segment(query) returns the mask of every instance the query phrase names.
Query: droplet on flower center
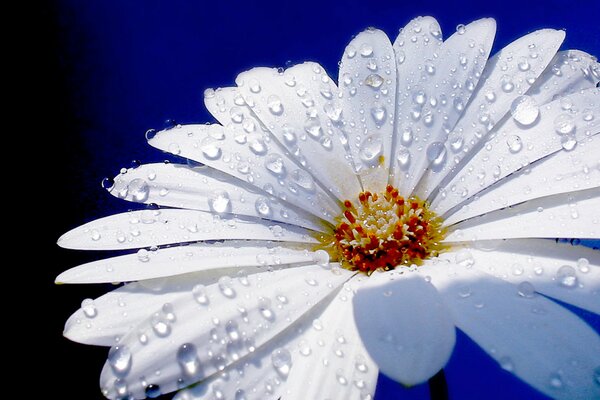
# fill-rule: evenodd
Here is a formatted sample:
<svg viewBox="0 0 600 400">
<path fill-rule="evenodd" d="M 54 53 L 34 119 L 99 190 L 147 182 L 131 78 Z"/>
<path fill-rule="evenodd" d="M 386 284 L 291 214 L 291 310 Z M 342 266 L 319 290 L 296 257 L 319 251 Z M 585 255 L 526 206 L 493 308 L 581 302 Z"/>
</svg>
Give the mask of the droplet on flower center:
<svg viewBox="0 0 600 400">
<path fill-rule="evenodd" d="M 442 220 L 428 206 L 425 202 L 417 197 L 403 198 L 394 186 L 388 185 L 383 193 L 360 192 L 357 202 L 344 201 L 344 210 L 337 219 L 338 223 L 333 234 L 320 236 L 318 248 L 328 252 L 332 261 L 339 261 L 344 268 L 361 271 L 369 274 L 379 269 L 388 270 L 401 266 L 421 265 L 424 260 L 436 256 L 446 248 L 442 243 L 447 231 L 442 226 Z"/>
</svg>

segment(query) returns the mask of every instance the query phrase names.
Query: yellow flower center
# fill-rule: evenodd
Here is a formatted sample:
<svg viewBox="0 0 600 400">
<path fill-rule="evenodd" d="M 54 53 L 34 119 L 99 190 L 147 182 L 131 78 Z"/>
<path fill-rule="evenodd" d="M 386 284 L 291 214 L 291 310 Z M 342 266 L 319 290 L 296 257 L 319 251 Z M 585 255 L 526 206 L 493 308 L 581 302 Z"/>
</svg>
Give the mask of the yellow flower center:
<svg viewBox="0 0 600 400">
<path fill-rule="evenodd" d="M 369 274 L 378 269 L 389 270 L 399 266 L 421 265 L 424 259 L 436 256 L 446 248 L 442 241 L 446 234 L 446 230 L 442 225 L 442 219 L 433 212 L 424 201 L 415 196 L 404 199 L 393 186 L 388 185 L 383 193 L 360 192 L 358 202 L 344 201 L 344 212 L 337 218 L 337 225 L 332 234 L 320 234 L 318 248 L 328 251 L 332 260 L 340 261 L 344 268 L 360 271 Z"/>
</svg>

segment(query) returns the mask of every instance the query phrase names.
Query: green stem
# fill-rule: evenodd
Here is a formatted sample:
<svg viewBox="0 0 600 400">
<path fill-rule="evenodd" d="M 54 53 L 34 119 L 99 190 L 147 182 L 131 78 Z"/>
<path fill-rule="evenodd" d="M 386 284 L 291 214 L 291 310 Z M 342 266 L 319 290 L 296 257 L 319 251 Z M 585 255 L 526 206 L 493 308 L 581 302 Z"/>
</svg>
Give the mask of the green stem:
<svg viewBox="0 0 600 400">
<path fill-rule="evenodd" d="M 441 369 L 438 373 L 429 379 L 428 382 L 430 393 L 430 400 L 448 400 L 448 391 L 447 384 L 445 376 L 443 369 Z"/>
</svg>

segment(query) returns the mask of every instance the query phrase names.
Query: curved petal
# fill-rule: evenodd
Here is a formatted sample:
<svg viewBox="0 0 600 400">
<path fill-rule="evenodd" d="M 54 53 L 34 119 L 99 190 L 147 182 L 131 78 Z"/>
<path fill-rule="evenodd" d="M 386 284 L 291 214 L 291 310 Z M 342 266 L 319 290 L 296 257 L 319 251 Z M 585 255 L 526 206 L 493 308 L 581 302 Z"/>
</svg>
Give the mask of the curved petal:
<svg viewBox="0 0 600 400">
<path fill-rule="evenodd" d="M 512 102 L 519 96 L 525 93 L 534 86 L 537 78 L 542 79 L 545 69 L 552 59 L 564 39 L 565 35 L 563 31 L 548 29 L 544 29 L 533 32 L 518 39 L 505 47 L 489 59 L 482 73 L 482 77 L 478 86 L 460 119 L 450 134 L 446 145 L 449 161 L 437 171 L 430 169 L 426 172 L 418 191 L 419 195 L 426 197 L 432 194 L 442 181 L 447 179 L 459 171 L 466 160 L 465 156 L 479 149 L 478 145 L 498 123 L 502 124 L 502 119 L 509 110 Z"/>
<path fill-rule="evenodd" d="M 352 161 L 346 152 L 339 128 L 342 116 L 338 98 L 338 88 L 319 64 L 307 62 L 292 67 L 280 73 L 277 69 L 263 68 L 255 68 L 239 75 L 236 81 L 245 100 L 254 114 L 283 146 L 296 161 L 301 165 L 334 196 L 341 200 L 350 198 L 360 191 L 359 181 L 353 170 Z"/>
<path fill-rule="evenodd" d="M 340 212 L 339 205 L 315 183 L 311 176 L 303 173 L 301 169 L 285 155 L 285 150 L 269 138 L 267 133 L 256 131 L 251 134 L 236 135 L 236 131 L 217 125 L 185 125 L 177 128 L 161 131 L 149 140 L 149 144 L 162 150 L 194 160 L 222 171 L 247 182 L 322 219 L 333 222 L 333 216 Z M 239 107 L 230 109 L 236 123 L 243 124 L 250 111 Z M 238 90 L 235 88 L 227 88 L 227 90 Z"/>
<path fill-rule="evenodd" d="M 185 165 L 157 163 L 138 166 L 121 173 L 114 179 L 114 185 L 108 190 L 112 195 L 130 201 L 163 206 L 231 214 L 244 215 L 288 223 L 316 230 L 324 230 L 323 223 L 317 218 L 301 209 L 280 201 L 269 193 L 257 189 L 252 185 L 215 169 L 206 167 L 190 167 Z M 222 211 L 221 207 L 225 193 L 229 200 L 228 206 Z"/>
<path fill-rule="evenodd" d="M 462 222 L 454 226 L 454 230 L 445 238 L 445 242 L 495 239 L 524 238 L 566 238 L 595 239 L 600 238 L 600 217 L 598 213 L 600 206 L 600 187 L 580 191 L 560 194 L 537 199 L 512 207 L 497 211 Z"/>
<path fill-rule="evenodd" d="M 517 285 L 522 296 L 533 296 L 535 291 L 587 310 L 600 314 L 600 252 L 581 246 L 575 246 L 565 243 L 558 243 L 554 240 L 532 239 L 478 241 L 464 245 L 457 245 L 455 251 L 441 254 L 439 258 L 448 262 L 468 266 Z"/>
<path fill-rule="evenodd" d="M 407 273 L 403 275 L 394 271 L 370 277 L 366 284 L 360 287 L 353 300 L 355 321 L 364 345 L 383 373 L 405 385 L 415 385 L 426 381 L 441 369 L 449 359 L 455 343 L 455 333 L 454 324 L 444 303 L 434 287 L 417 274 Z"/>
<path fill-rule="evenodd" d="M 538 104 L 544 104 L 561 97 L 576 93 L 582 90 L 596 87 L 600 79 L 600 64 L 593 57 L 586 53 L 578 50 L 569 50 L 558 52 L 548 67 L 536 81 L 532 86 L 528 93 Z"/>
<path fill-rule="evenodd" d="M 170 209 L 135 211 L 109 216 L 87 223 L 64 234 L 57 243 L 62 247 L 73 249 L 104 250 L 120 250 L 208 240 L 247 239 L 315 243 L 316 239 L 312 238 L 306 229 L 285 224 L 280 225 L 266 220 L 237 217 L 229 215 L 216 215 L 202 211 Z M 220 199 L 226 203 L 230 201 Z"/>
<path fill-rule="evenodd" d="M 123 337 L 134 330 L 151 312 L 161 310 L 163 305 L 172 302 L 184 293 L 188 293 L 197 285 L 209 285 L 215 283 L 224 273 L 220 270 L 210 270 L 199 274 L 189 274 L 160 279 L 148 280 L 126 284 L 91 301 L 85 300 L 81 308 L 71 315 L 65 325 L 64 336 L 73 341 L 86 344 L 104 346 L 112 346 L 118 344 Z M 145 332 L 135 331 L 141 338 L 145 337 Z"/>
<path fill-rule="evenodd" d="M 362 286 L 366 280 L 365 276 L 357 275 L 350 280 L 322 314 L 312 321 L 312 325 L 299 339 L 294 354 L 298 354 L 299 362 L 292 367 L 283 398 L 302 398 L 311 399 L 324 398 L 334 400 L 341 400 L 358 398 L 365 399 L 373 398 L 379 369 L 369 355 L 362 342 L 354 322 L 352 300 L 354 291 Z"/>
<path fill-rule="evenodd" d="M 117 347 L 113 347 L 101 376 L 101 387 L 108 398 L 116 398 L 124 385 L 128 388 L 124 391 L 136 398 L 144 398 L 152 392 L 168 393 L 214 374 L 268 342 L 337 288 L 353 274 L 349 271 L 336 269 L 337 273 L 319 266 L 308 266 L 250 275 L 240 282 L 221 278 L 218 283 L 203 288 L 202 298 L 208 298 L 210 302 L 200 301 L 193 290 L 180 296 L 157 313 L 151 314 L 137 329 L 147 331 L 147 340 L 141 343 L 137 334 L 131 333 L 121 340 Z M 115 365 L 115 352 L 131 354 L 126 363 Z M 159 369 L 161 374 L 154 374 Z"/>
<path fill-rule="evenodd" d="M 262 242 L 254 241 L 227 241 L 223 243 L 197 243 L 152 251 L 142 250 L 136 254 L 131 254 L 90 262 L 65 271 L 56 278 L 56 283 L 101 283 L 124 282 L 151 279 L 204 271 L 215 269 L 226 269 L 246 267 L 283 266 L 293 264 L 303 264 L 314 263 L 319 255 L 310 251 L 310 246 L 289 244 L 283 247 L 271 242 Z"/>
<path fill-rule="evenodd" d="M 416 137 L 409 145 L 397 148 L 397 154 L 402 151 L 410 161 L 405 168 L 407 172 L 397 173 L 394 178 L 401 193 L 412 193 L 427 168 L 439 171 L 447 161 L 444 143 L 457 122 L 477 85 L 491 49 L 497 25 L 493 19 L 480 19 L 460 29 L 443 43 L 438 53 L 434 53 L 434 60 L 426 60 L 419 81 L 412 88 L 410 94 L 411 112 L 403 116 L 402 129 L 411 130 Z M 405 160 L 401 156 L 397 160 Z"/>
<path fill-rule="evenodd" d="M 504 368 L 551 398 L 560 399 L 586 399 L 598 397 L 599 391 L 594 373 L 600 359 L 600 336 L 582 320 L 554 302 L 542 296 L 527 298 L 517 294 L 517 288 L 511 284 L 474 270 L 456 266 L 449 277 L 447 268 L 427 268 L 422 272 L 430 274 L 432 283 L 438 288 L 454 319 L 457 327 L 463 331 Z"/>
<path fill-rule="evenodd" d="M 596 110 L 600 102 L 600 89 L 593 88 L 533 109 L 539 113 L 536 120 L 529 125 L 520 124 L 513 118 L 508 119 L 492 137 L 486 142 L 485 147 L 471 158 L 460 173 L 455 176 L 442 188 L 431 204 L 436 212 L 443 214 L 489 186 L 522 168 L 557 151 L 570 150 L 580 142 L 600 131 L 600 118 L 589 119 L 588 110 Z"/>
<path fill-rule="evenodd" d="M 339 79 L 340 102 L 344 124 L 343 128 L 348 138 L 348 142 L 357 170 L 361 175 L 361 180 L 365 190 L 380 191 L 384 188 L 387 180 L 396 102 L 396 64 L 392 44 L 385 33 L 372 27 L 356 36 L 346 47 L 340 66 Z M 381 168 L 384 172 L 377 171 Z"/>
<path fill-rule="evenodd" d="M 449 225 L 502 208 L 550 195 L 592 188 L 600 186 L 600 164 L 597 156 L 600 152 L 600 135 L 594 135 L 578 145 L 571 151 L 559 151 L 539 160 L 507 177 L 474 196 L 446 219 L 445 224 Z"/>
</svg>

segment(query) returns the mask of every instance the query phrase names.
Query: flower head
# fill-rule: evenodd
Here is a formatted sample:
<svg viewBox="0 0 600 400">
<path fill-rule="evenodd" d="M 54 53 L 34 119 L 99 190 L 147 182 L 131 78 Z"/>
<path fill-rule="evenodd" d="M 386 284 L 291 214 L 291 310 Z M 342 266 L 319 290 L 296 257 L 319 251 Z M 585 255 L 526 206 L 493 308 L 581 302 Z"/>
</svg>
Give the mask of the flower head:
<svg viewBox="0 0 600 400">
<path fill-rule="evenodd" d="M 177 126 L 146 133 L 150 145 L 194 162 L 190 164 L 151 164 L 134 167 L 103 183 L 112 195 L 134 202 L 160 205 L 99 219 L 66 233 L 58 242 L 62 247 L 139 251 L 71 268 L 56 279 L 62 283 L 128 282 L 96 300 L 87 299 L 66 324 L 65 336 L 75 341 L 111 347 L 101 378 L 102 391 L 108 398 L 151 398 L 179 389 L 178 400 L 213 398 L 372 398 L 379 371 L 408 386 L 424 382 L 445 366 L 454 346 L 456 327 L 466 333 L 506 370 L 553 398 L 591 398 L 599 395 L 600 336 L 550 297 L 599 314 L 600 258 L 598 252 L 547 238 L 600 238 L 600 172 L 597 155 L 600 150 L 600 70 L 595 58 L 577 50 L 558 51 L 565 33 L 547 28 L 524 36 L 490 57 L 496 22 L 487 18 L 460 27 L 445 42 L 436 19 L 421 16 L 407 24 L 393 43 L 378 29 L 369 29 L 353 38 L 343 54 L 337 85 L 316 62 L 300 64 L 286 70 L 256 68 L 238 75 L 235 87 L 205 91 L 205 104 L 218 123 Z"/>
</svg>

